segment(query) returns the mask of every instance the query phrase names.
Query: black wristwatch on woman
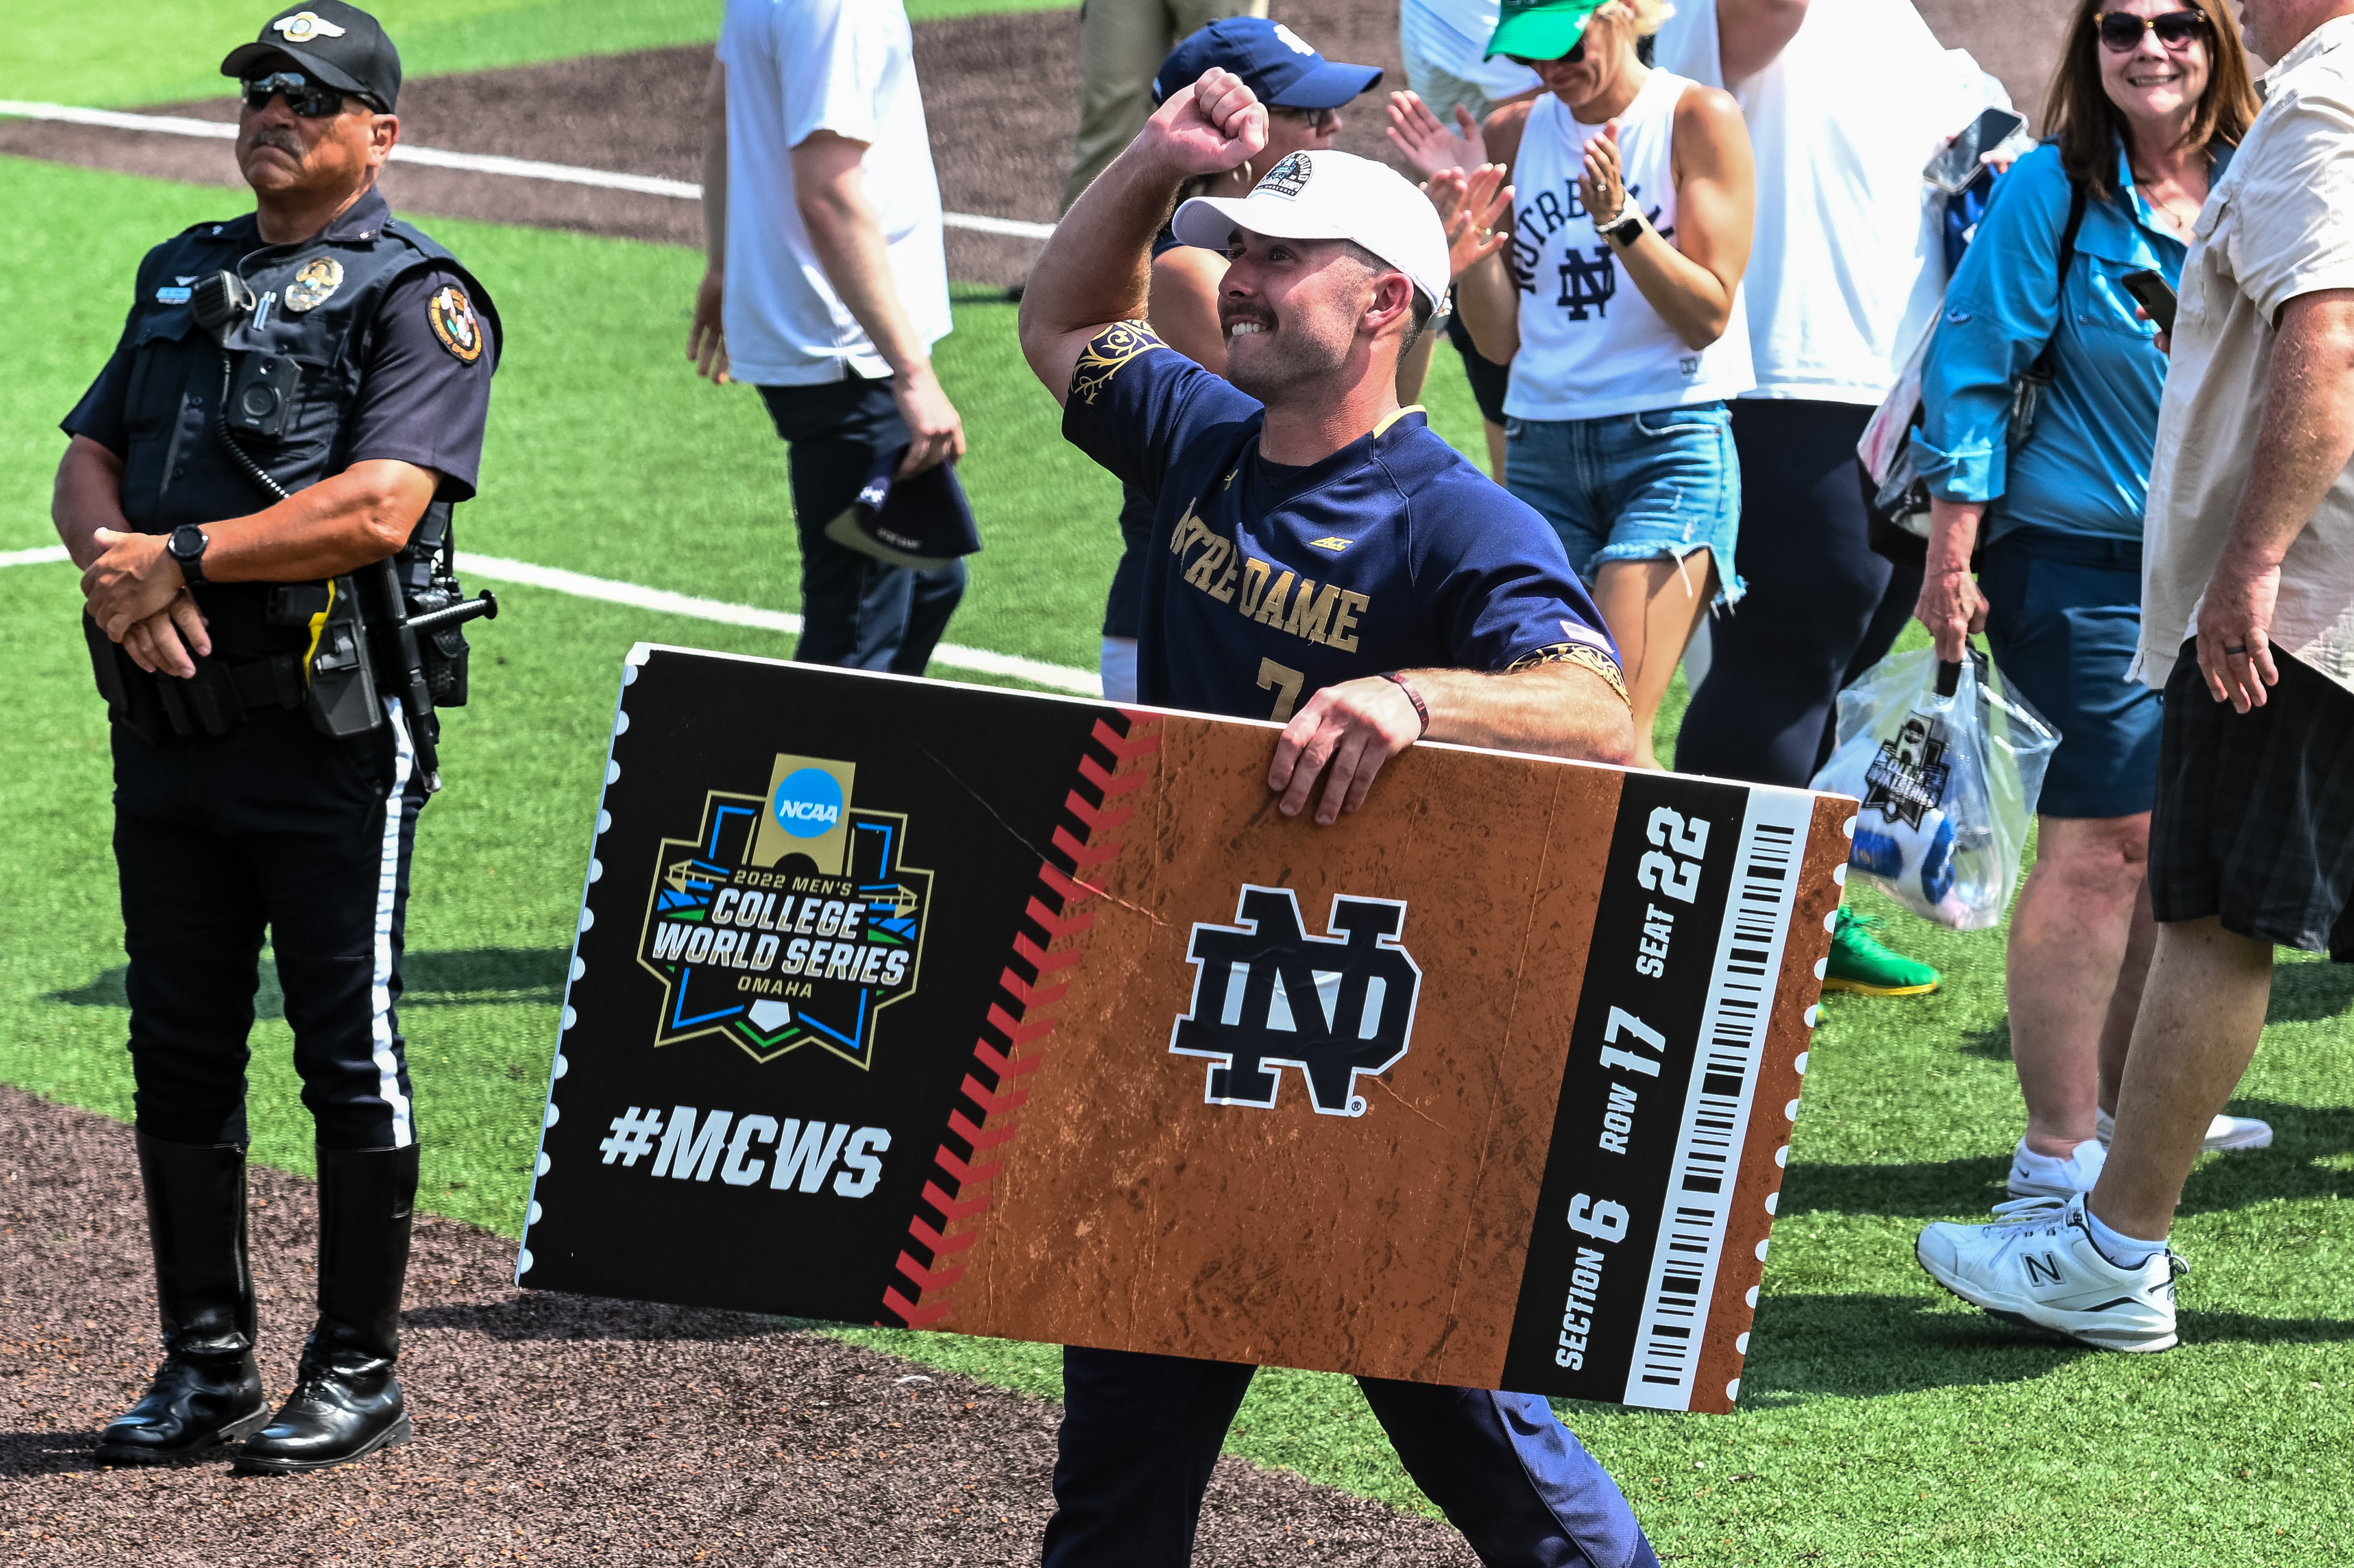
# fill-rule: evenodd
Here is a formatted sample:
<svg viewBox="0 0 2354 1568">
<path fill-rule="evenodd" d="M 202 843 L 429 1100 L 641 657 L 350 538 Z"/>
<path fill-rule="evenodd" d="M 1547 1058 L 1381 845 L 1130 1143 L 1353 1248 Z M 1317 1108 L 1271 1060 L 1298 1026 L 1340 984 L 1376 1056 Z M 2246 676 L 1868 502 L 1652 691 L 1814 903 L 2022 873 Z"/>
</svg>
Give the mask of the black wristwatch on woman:
<svg viewBox="0 0 2354 1568">
<path fill-rule="evenodd" d="M 183 524 L 174 530 L 169 536 L 166 547 L 167 553 L 180 567 L 186 585 L 192 586 L 206 581 L 201 561 L 209 543 L 208 536 L 197 525 Z"/>
<path fill-rule="evenodd" d="M 1621 217 L 1607 226 L 1597 225 L 1597 230 L 1606 240 L 1620 249 L 1629 247 L 1639 239 L 1647 225 L 1640 210 L 1631 205 L 1621 207 Z"/>
</svg>

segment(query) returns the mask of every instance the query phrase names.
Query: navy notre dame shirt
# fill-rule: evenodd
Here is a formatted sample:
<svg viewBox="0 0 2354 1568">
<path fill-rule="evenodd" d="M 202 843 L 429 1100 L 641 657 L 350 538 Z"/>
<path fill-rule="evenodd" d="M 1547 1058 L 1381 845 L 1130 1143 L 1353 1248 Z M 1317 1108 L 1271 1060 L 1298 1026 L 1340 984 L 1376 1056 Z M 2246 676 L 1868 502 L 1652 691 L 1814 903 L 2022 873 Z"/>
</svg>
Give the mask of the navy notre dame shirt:
<svg viewBox="0 0 2354 1568">
<path fill-rule="evenodd" d="M 1263 405 L 1159 341 L 1142 322 L 1113 325 L 1087 345 L 1076 372 L 1064 419 L 1065 436 L 1108 470 L 1156 498 L 1140 622 L 1139 696 L 1145 704 L 1226 715 L 1284 720 L 1321 687 L 1393 670 L 1443 667 L 1497 673 L 1554 659 L 1584 663 L 1625 695 L 1616 648 L 1550 524 L 1463 460 L 1411 408 L 1312 465 L 1278 466 L 1259 455 Z"/>
</svg>

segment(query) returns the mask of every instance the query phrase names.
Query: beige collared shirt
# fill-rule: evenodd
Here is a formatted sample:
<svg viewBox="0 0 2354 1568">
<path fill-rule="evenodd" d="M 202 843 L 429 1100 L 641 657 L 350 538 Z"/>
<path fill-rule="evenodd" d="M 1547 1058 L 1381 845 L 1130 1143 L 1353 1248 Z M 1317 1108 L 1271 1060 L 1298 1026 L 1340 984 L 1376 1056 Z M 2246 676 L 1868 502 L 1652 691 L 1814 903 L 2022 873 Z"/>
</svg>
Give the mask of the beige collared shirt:
<svg viewBox="0 0 2354 1568">
<path fill-rule="evenodd" d="M 2248 478 L 2262 419 L 2280 311 L 2294 298 L 2322 290 L 2354 288 L 2354 16 L 2326 22 L 2264 77 L 2265 105 L 2197 220 L 2183 274 L 2146 514 L 2141 643 L 2128 676 L 2162 689 L 2183 641 L 2194 634 L 2199 604 L 2225 544 Z M 2354 464 L 2338 479 L 2285 557 L 2271 641 L 2335 680 L 2354 689 Z"/>
</svg>

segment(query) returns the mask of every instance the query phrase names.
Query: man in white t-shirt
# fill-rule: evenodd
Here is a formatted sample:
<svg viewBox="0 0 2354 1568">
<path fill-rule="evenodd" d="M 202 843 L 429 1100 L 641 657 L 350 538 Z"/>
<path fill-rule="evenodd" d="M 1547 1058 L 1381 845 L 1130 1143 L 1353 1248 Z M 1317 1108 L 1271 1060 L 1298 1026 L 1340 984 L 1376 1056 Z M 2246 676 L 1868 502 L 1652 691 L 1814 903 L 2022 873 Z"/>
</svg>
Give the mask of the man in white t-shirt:
<svg viewBox="0 0 2354 1568">
<path fill-rule="evenodd" d="M 826 538 L 825 525 L 851 507 L 882 459 L 906 447 L 902 477 L 964 453 L 962 421 L 934 375 L 928 347 L 950 331 L 938 192 L 912 58 L 912 34 L 901 0 L 728 0 L 706 97 L 705 196 L 707 266 L 695 304 L 688 354 L 705 376 L 755 384 L 790 451 L 791 493 L 801 552 L 804 628 L 796 656 L 805 662 L 920 674 L 964 588 L 961 562 L 927 573 L 893 566 Z"/>
<path fill-rule="evenodd" d="M 1656 37 L 1657 66 L 1732 91 L 1744 112 L 1756 161 L 1756 220 L 1745 289 L 1755 387 L 1733 403 L 1743 498 L 1736 566 L 1748 595 L 1712 626 L 1712 660 L 1683 722 L 1675 765 L 1687 772 L 1803 787 L 1827 754 L 1832 710 L 1840 687 L 1882 657 L 1911 614 L 1920 567 L 1897 568 L 1871 550 L 1855 449 L 1865 425 L 1937 311 L 1947 278 L 1939 205 L 1921 169 L 1946 139 L 2004 93 L 1966 54 L 1943 48 L 1909 0 L 1686 0 Z M 1936 970 L 1887 950 L 1842 909 L 1826 986 L 1881 995 L 1923 993 L 1937 985 Z"/>
</svg>

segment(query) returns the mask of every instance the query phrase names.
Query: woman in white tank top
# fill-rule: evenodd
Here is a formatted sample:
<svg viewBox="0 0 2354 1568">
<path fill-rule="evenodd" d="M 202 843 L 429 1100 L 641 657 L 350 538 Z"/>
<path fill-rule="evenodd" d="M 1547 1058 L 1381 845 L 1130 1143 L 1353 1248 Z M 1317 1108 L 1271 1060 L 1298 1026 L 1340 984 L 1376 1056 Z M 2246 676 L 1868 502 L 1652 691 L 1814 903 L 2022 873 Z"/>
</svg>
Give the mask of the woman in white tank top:
<svg viewBox="0 0 2354 1568">
<path fill-rule="evenodd" d="M 1510 168 L 1511 245 L 1458 279 L 1457 303 L 1482 355 L 1512 366 L 1507 400 L 1506 486 L 1553 522 L 1619 644 L 1635 712 L 1639 763 L 1653 767 L 1649 728 L 1687 641 L 1712 603 L 1731 603 L 1743 589 L 1734 562 L 1740 483 L 1724 400 L 1754 385 L 1739 282 L 1748 257 L 1755 202 L 1754 168 L 1744 119 L 1731 96 L 1643 65 L 1638 47 L 1670 14 L 1664 0 L 1557 0 L 1557 4 L 1508 7 L 1489 48 L 1532 66 L 1547 93 L 1497 111 L 1483 127 L 1484 148 L 1431 124 L 1398 141 L 1429 172 L 1492 156 Z"/>
</svg>

